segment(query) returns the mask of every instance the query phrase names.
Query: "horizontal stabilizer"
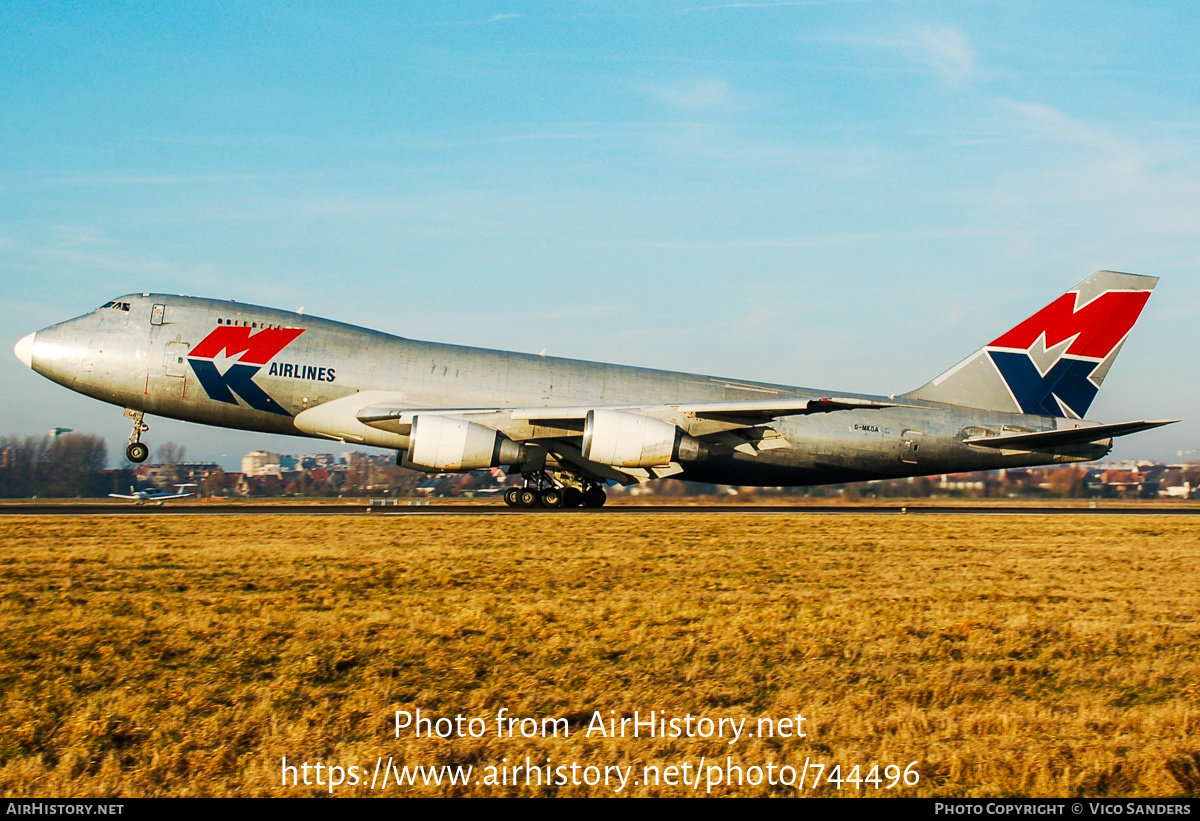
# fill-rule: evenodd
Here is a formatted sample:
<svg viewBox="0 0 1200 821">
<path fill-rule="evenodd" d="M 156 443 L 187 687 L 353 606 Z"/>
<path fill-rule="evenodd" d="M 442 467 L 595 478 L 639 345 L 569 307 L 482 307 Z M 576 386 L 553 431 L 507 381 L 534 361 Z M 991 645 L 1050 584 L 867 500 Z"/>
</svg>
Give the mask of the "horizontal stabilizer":
<svg viewBox="0 0 1200 821">
<path fill-rule="evenodd" d="M 1179 420 L 1152 420 L 1087 426 L 1070 429 L 967 438 L 963 440 L 965 444 L 998 449 L 1040 451 L 1058 447 L 1096 442 L 1108 438 L 1130 434 L 1173 423 Z"/>
</svg>

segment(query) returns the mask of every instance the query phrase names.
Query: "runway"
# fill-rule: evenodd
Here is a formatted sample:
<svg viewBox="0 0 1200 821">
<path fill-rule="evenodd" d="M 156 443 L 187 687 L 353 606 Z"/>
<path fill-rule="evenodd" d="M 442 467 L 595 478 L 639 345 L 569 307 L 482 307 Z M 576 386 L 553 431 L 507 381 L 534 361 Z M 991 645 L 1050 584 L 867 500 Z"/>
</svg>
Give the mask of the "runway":
<svg viewBox="0 0 1200 821">
<path fill-rule="evenodd" d="M 117 505 L 104 503 L 0 505 L 0 516 L 62 517 L 67 516 L 240 516 L 244 515 L 323 516 L 383 516 L 388 517 L 445 516 L 598 515 L 602 516 L 703 514 L 800 515 L 810 514 L 875 515 L 969 515 L 973 516 L 1022 515 L 1146 516 L 1151 515 L 1200 516 L 1200 507 L 1160 507 L 1148 505 L 1100 504 L 1094 507 L 1055 505 L 990 506 L 982 505 L 617 505 L 596 509 L 531 509 L 509 508 L 498 504 L 370 505 L 365 502 L 361 505 L 339 504 L 211 504 Z"/>
</svg>

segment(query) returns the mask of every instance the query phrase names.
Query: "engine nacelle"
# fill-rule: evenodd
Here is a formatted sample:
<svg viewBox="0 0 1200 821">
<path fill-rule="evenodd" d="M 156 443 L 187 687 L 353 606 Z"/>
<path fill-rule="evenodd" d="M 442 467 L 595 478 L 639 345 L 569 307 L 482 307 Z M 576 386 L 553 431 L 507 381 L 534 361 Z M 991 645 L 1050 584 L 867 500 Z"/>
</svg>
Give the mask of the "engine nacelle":
<svg viewBox="0 0 1200 821">
<path fill-rule="evenodd" d="M 494 429 L 464 420 L 432 414 L 419 414 L 413 418 L 408 456 L 408 461 L 419 468 L 448 472 L 467 471 L 523 463 L 526 458 L 526 449 Z"/>
<path fill-rule="evenodd" d="M 605 409 L 593 409 L 587 413 L 584 431 L 582 453 L 585 459 L 618 467 L 646 467 L 666 465 L 673 461 L 693 461 L 705 458 L 708 452 L 707 445 L 672 424 L 641 415 Z"/>
</svg>

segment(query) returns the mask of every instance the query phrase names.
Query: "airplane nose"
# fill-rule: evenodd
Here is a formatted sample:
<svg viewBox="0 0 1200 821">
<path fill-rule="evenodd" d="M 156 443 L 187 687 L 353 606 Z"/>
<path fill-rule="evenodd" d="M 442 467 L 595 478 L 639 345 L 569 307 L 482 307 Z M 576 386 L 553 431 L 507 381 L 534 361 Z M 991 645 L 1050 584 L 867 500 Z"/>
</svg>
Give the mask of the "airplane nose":
<svg viewBox="0 0 1200 821">
<path fill-rule="evenodd" d="M 17 358 L 27 367 L 32 368 L 33 355 L 36 332 L 27 335 L 20 339 L 14 347 L 14 352 Z"/>
</svg>

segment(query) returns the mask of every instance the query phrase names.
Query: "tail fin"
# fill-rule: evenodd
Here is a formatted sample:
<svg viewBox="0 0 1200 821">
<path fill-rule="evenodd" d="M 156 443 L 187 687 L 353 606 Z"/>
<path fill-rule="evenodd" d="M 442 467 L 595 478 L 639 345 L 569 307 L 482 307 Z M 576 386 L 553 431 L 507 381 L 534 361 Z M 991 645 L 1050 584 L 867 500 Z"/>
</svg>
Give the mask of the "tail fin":
<svg viewBox="0 0 1200 821">
<path fill-rule="evenodd" d="M 1107 271 L 1099 271 L 962 362 L 904 397 L 984 409 L 1072 418 L 1083 418 L 1158 280 L 1154 277 Z"/>
</svg>

